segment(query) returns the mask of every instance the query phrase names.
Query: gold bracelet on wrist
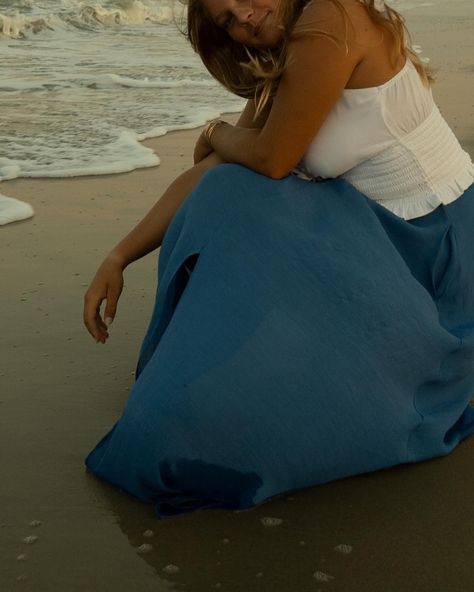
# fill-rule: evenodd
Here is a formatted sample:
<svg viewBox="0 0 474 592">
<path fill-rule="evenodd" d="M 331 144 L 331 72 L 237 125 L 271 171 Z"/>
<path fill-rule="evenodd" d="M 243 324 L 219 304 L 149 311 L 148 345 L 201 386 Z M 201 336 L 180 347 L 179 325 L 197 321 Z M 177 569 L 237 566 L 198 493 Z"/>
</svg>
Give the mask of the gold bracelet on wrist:
<svg viewBox="0 0 474 592">
<path fill-rule="evenodd" d="M 225 123 L 225 122 L 220 119 L 217 118 L 209 122 L 206 127 L 204 131 L 204 135 L 209 144 L 211 144 L 211 142 L 212 136 L 216 128 Z"/>
</svg>

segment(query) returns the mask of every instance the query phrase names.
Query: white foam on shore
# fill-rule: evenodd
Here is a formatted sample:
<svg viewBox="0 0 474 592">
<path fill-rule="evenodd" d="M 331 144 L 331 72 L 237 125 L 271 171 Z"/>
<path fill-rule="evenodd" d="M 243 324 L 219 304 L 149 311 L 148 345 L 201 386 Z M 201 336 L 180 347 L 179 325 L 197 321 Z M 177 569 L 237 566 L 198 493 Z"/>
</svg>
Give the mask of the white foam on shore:
<svg viewBox="0 0 474 592">
<path fill-rule="evenodd" d="M 0 194 L 0 226 L 32 217 L 34 214 L 33 208 L 28 204 L 19 200 Z"/>
<path fill-rule="evenodd" d="M 140 79 L 112 74 L 111 73 L 99 76 L 88 81 L 84 81 L 85 85 L 92 88 L 105 88 L 113 86 L 120 86 L 128 88 L 136 88 L 165 89 L 189 87 L 202 88 L 210 88 L 215 87 L 215 81 L 208 79 L 199 80 L 186 78 L 177 79 L 167 78 L 148 78 Z M 0 88 L 3 83 L 0 82 Z"/>
<path fill-rule="evenodd" d="M 111 141 L 79 142 L 74 145 L 74 130 L 63 130 L 48 138 L 44 137 L 33 138 L 25 137 L 23 141 L 10 142 L 9 157 L 0 157 L 0 182 L 20 177 L 25 178 L 49 178 L 112 174 L 127 172 L 140 168 L 154 167 L 160 165 L 160 158 L 154 151 L 140 143 L 145 140 L 162 136 L 173 131 L 188 130 L 200 127 L 210 120 L 223 115 L 219 110 L 209 109 L 202 109 L 185 118 L 183 122 L 165 126 L 155 126 L 141 133 L 129 129 L 115 130 L 104 125 L 104 138 L 109 134 L 116 136 Z M 229 112 L 238 111 L 237 106 Z M 96 130 L 99 138 L 101 130 Z M 23 157 L 27 152 L 28 158 Z"/>
<path fill-rule="evenodd" d="M 122 130 L 116 140 L 104 145 L 95 146 L 92 151 L 89 147 L 85 150 L 78 147 L 67 155 L 48 163 L 47 156 L 45 161 L 40 160 L 40 155 L 45 156 L 42 141 L 31 141 L 30 149 L 38 153 L 38 159 L 24 160 L 16 160 L 9 158 L 0 158 L 0 181 L 21 177 L 45 178 L 50 177 L 70 177 L 92 175 L 99 175 L 128 172 L 138 168 L 152 167 L 159 165 L 160 160 L 153 150 L 142 145 L 140 141 L 143 137 L 131 130 Z M 155 135 L 163 135 L 167 131 L 157 127 Z"/>
</svg>

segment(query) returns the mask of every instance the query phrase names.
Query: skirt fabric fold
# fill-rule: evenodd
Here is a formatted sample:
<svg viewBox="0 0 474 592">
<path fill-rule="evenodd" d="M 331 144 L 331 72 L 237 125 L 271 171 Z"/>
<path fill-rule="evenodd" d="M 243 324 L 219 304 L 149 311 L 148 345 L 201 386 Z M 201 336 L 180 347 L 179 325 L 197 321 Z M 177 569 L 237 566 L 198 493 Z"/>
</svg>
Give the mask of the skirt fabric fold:
<svg viewBox="0 0 474 592">
<path fill-rule="evenodd" d="M 274 181 L 237 165 L 221 165 L 207 173 L 179 210 L 167 231 L 160 254 L 157 299 L 139 357 L 136 381 L 120 420 L 86 458 L 88 470 L 154 506 L 161 517 L 203 508 L 248 508 L 279 494 L 351 475 L 448 454 L 462 439 L 474 432 L 474 410 L 469 404 L 474 391 L 474 190 L 470 187 L 458 200 L 410 222 L 399 218 L 340 179 L 315 184 L 295 177 Z"/>
</svg>

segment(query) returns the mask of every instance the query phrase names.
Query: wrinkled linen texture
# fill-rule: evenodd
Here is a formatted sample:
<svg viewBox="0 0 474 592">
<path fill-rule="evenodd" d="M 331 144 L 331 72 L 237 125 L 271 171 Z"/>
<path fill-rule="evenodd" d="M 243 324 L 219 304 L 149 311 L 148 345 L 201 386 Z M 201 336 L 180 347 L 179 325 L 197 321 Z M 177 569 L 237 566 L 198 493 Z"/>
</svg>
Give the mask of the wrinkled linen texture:
<svg viewBox="0 0 474 592">
<path fill-rule="evenodd" d="M 292 176 L 276 181 L 239 166 L 227 164 L 209 171 L 179 209 L 166 234 L 160 254 L 157 299 L 139 359 L 137 378 L 121 418 L 89 455 L 86 462 L 92 472 L 154 506 L 161 517 L 203 508 L 249 508 L 281 493 L 387 467 L 445 455 L 474 430 L 474 409 L 469 406 L 474 386 L 474 187 L 470 187 L 457 201 L 408 222 L 363 195 L 342 179 L 313 183 Z"/>
</svg>

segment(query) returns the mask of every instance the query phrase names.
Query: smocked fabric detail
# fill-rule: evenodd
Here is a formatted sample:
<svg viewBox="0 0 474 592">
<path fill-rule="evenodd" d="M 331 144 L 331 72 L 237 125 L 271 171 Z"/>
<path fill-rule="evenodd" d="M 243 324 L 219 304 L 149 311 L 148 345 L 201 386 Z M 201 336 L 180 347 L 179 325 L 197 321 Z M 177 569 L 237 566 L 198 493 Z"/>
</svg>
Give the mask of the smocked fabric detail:
<svg viewBox="0 0 474 592">
<path fill-rule="evenodd" d="M 363 193 L 404 219 L 409 219 L 427 214 L 442 204 L 447 205 L 459 197 L 474 181 L 474 166 L 468 154 L 462 149 L 453 133 L 441 115 L 438 108 L 434 106 L 431 114 L 420 126 L 386 150 L 350 170 L 341 176 Z"/>
<path fill-rule="evenodd" d="M 348 181 L 360 191 L 404 219 L 410 219 L 425 215 L 442 204 L 446 205 L 459 198 L 474 181 L 474 166 L 469 155 L 462 148 L 434 102 L 431 90 L 425 87 L 414 65 L 408 60 L 403 68 L 390 80 L 377 87 L 345 90 L 307 150 L 295 173 L 304 178 L 323 179 L 339 177 Z"/>
</svg>

